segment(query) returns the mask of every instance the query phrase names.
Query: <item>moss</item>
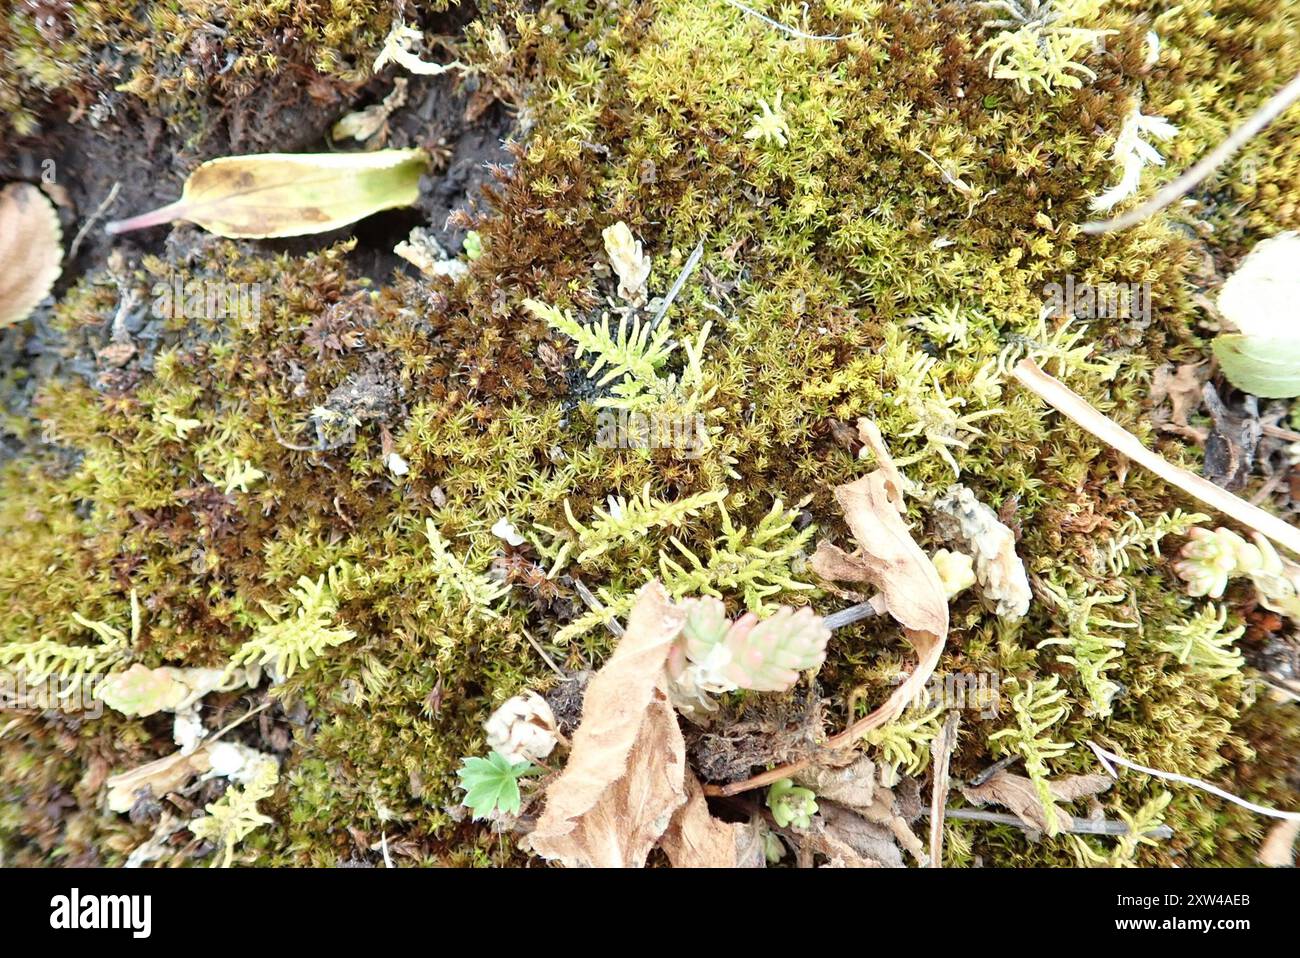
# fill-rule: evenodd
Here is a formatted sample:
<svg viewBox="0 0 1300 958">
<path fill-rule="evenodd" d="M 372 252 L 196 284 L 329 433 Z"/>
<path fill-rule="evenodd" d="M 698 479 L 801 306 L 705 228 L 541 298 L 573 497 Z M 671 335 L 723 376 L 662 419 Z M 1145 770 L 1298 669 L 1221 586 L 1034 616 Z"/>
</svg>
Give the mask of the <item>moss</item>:
<svg viewBox="0 0 1300 958">
<path fill-rule="evenodd" d="M 652 573 L 720 590 L 730 606 L 836 601 L 804 586 L 799 528 L 847 541 L 828 490 L 864 468 L 836 436 L 859 415 L 873 418 L 920 489 L 942 491 L 956 475 L 1016 523 L 1031 574 L 1063 602 L 1038 601 L 1023 624 L 1000 623 L 960 599 L 942 671 L 989 671 L 1021 683 L 1056 679 L 1067 695 L 1050 735 L 1069 749 L 1044 761 L 1051 775 L 1095 769 L 1084 741 L 1098 739 L 1143 763 L 1232 785 L 1257 801 L 1294 806 L 1285 748 L 1300 732 L 1294 712 L 1250 700 L 1250 679 L 1210 675 L 1160 649 L 1162 635 L 1197 612 L 1158 555 L 1107 561 L 1132 520 L 1195 506 L 1006 382 L 1006 364 L 1027 353 L 1172 459 L 1194 466 L 1197 452 L 1153 430 L 1143 403 L 1155 366 L 1200 357 L 1199 308 L 1187 289 L 1211 227 L 1225 237 L 1224 257 L 1252 238 L 1296 225 L 1295 110 L 1207 187 L 1186 231 L 1165 218 L 1097 239 L 1078 234 L 1090 200 L 1113 182 L 1112 139 L 1135 104 L 1178 125 L 1166 170 L 1147 170 L 1144 189 L 1193 161 L 1300 64 L 1295 4 L 1191 2 L 1168 14 L 1147 3 L 1112 1 L 1096 15 L 1108 52 L 1083 57 L 1096 79 L 1046 95 L 989 75 L 982 18 L 968 3 L 835 1 L 808 12 L 807 31 L 855 36 L 838 42 L 792 41 L 723 3 L 562 3 L 490 10 L 471 37 L 505 36 L 510 55 L 486 40 L 470 43 L 485 86 L 526 92 L 531 131 L 479 214 L 461 216 L 482 247 L 459 286 L 397 278 L 377 290 L 349 271 L 347 243 L 297 258 L 179 230 L 166 255 L 144 258 L 125 279 L 92 273 L 64 297 L 54 314 L 71 372 L 41 383 L 31 412 L 11 410 L 4 420 L 28 451 L 0 471 L 0 637 L 75 641 L 70 615 L 120 621 L 134 589 L 146 610 L 134 655 L 148 664 L 219 664 L 255 635 L 294 584 L 344 564 L 356 572 L 335 616 L 353 634 L 276 689 L 287 713 L 303 710 L 270 812 L 278 825 L 246 843 L 262 863 L 324 864 L 370 857 L 381 835 L 416 860 L 478 865 L 509 860 L 510 848 L 455 815 L 454 767 L 482 747 L 481 721 L 510 694 L 553 681 L 524 630 L 572 669 L 601 660 L 612 640 L 575 594 L 580 579 L 614 608 Z M 653 256 L 652 293 L 666 290 L 700 241 L 705 265 L 667 313 L 674 339 L 695 341 L 712 321 L 698 385 L 714 438 L 701 456 L 599 446 L 601 388 L 566 334 L 522 306 L 531 297 L 591 325 L 612 308 L 600 231 L 622 219 Z M 232 94 L 295 63 L 355 80 L 386 28 L 389 4 L 287 8 L 225 3 L 234 76 L 190 78 L 198 35 L 189 5 L 155 3 L 134 14 L 96 9 L 106 45 L 160 31 L 176 38 L 129 74 L 132 92 L 162 101 L 211 84 Z M 150 723 L 109 717 L 67 731 L 30 717 L 0 744 L 5 807 L 0 830 L 21 860 L 120 859 L 149 829 L 98 811 L 81 769 L 97 761 L 116 769 L 169 749 Z M 260 314 L 203 320 L 163 310 L 157 352 L 114 366 L 101 355 L 120 296 L 175 277 L 264 284 Z M 1176 837 L 1136 855 L 1147 864 L 1243 864 L 1261 825 L 1241 811 L 1179 788 L 1164 815 Z M 839 713 L 906 665 L 896 633 L 877 621 L 837 632 L 819 681 Z M 1155 307 L 1149 322 L 1071 324 L 1042 311 L 1045 283 L 1148 282 Z M 1015 829 L 954 824 L 953 855 L 996 863 L 1075 863 L 1064 838 L 1031 844 Z M 312 410 L 335 403 L 341 384 L 378 383 L 384 401 L 348 433 L 318 449 Z M 600 533 L 609 495 L 699 506 L 624 535 Z M 995 757 L 989 736 L 1014 724 L 1007 709 L 993 719 L 966 712 L 954 775 L 971 776 Z M 53 43 L 11 23 L 26 46 L 21 89 L 64 89 L 68 80 L 41 76 Z M 740 529 L 772 534 L 773 567 L 747 579 L 733 566 L 750 541 Z M 1158 784 L 1127 772 L 1105 804 L 1132 812 L 1159 795 Z M 299 34 L 273 64 L 250 57 L 292 17 Z M 783 137 L 745 137 L 766 106 L 783 119 Z M 532 541 L 507 551 L 489 530 L 505 516 Z M 1118 636 L 1118 654 L 1088 675 L 1098 635 Z M 231 464 L 265 474 L 244 490 L 223 481 Z M 929 726 L 922 723 L 894 751 L 924 754 Z M 41 802 L 70 795 L 70 812 L 41 821 Z M 1159 63 L 1145 65 L 1149 29 L 1163 38 Z M 400 479 L 384 466 L 390 448 L 410 466 Z M 926 548 L 935 548 L 918 501 L 912 513 Z M 485 598 L 499 578 L 511 585 L 507 598 Z M 683 374 L 680 348 L 661 372 Z"/>
<path fill-rule="evenodd" d="M 370 65 L 393 21 L 393 5 L 372 0 L 162 0 L 18 0 L 0 22 L 0 110 L 18 136 L 32 135 L 54 106 L 70 106 L 75 119 L 88 116 L 97 124 L 123 105 L 122 93 L 164 114 L 205 108 L 209 102 L 233 103 L 280 76 L 296 76 L 316 85 L 316 92 L 358 85 L 370 76 Z M 424 5 L 431 11 L 445 10 L 447 2 Z"/>
</svg>

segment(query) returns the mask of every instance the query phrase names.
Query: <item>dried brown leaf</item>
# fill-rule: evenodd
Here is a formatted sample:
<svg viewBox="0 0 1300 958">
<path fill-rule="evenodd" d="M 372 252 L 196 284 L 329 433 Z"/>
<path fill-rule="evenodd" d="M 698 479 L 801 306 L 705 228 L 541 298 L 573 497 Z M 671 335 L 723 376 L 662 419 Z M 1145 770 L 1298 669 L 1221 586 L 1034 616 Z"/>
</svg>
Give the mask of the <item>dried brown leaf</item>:
<svg viewBox="0 0 1300 958">
<path fill-rule="evenodd" d="M 1293 847 L 1300 832 L 1300 820 L 1280 820 L 1272 826 L 1258 854 L 1258 859 L 1260 863 L 1270 867 L 1291 867 L 1295 864 Z"/>
<path fill-rule="evenodd" d="M 148 789 L 156 799 L 185 786 L 191 778 L 210 770 L 211 764 L 208 753 L 208 746 L 204 745 L 187 755 L 179 751 L 110 777 L 106 781 L 108 788 L 108 803 L 110 810 L 121 814 L 130 811 L 136 800 L 137 793 L 142 789 Z"/>
<path fill-rule="evenodd" d="M 1046 813 L 1030 778 L 1000 770 L 980 786 L 967 786 L 962 789 L 963 797 L 977 805 L 992 803 L 1006 807 L 1032 829 L 1042 832 L 1049 831 Z M 1061 802 L 1069 802 L 1105 791 L 1115 780 L 1104 774 L 1066 776 L 1052 781 L 1048 785 L 1054 798 Z M 1057 809 L 1058 828 L 1069 828 L 1069 817 Z"/>
<path fill-rule="evenodd" d="M 797 784 L 812 789 L 820 801 L 831 801 L 850 808 L 866 808 L 872 806 L 877 790 L 875 764 L 869 756 L 861 755 L 850 765 L 838 768 L 818 766 L 801 770 L 794 777 Z"/>
<path fill-rule="evenodd" d="M 903 858 L 892 831 L 887 825 L 870 821 L 857 812 L 830 802 L 819 801 L 819 813 L 815 818 L 806 840 L 812 845 L 814 851 L 826 856 L 833 867 L 903 867 Z"/>
<path fill-rule="evenodd" d="M 1153 373 L 1149 396 L 1152 407 L 1157 407 L 1167 399 L 1170 405 L 1168 420 L 1169 424 L 1183 430 L 1190 428 L 1189 417 L 1199 409 L 1202 401 L 1202 384 L 1208 376 L 1209 368 L 1206 363 L 1176 365 L 1168 362 Z"/>
<path fill-rule="evenodd" d="M 546 789 L 546 808 L 528 839 L 536 853 L 571 866 L 640 867 L 668 826 L 674 811 L 687 801 L 685 747 L 675 713 L 667 698 L 665 664 L 672 643 L 685 619 L 656 581 L 643 586 L 628 619 L 626 632 L 608 661 L 591 679 L 584 698 L 582 720 L 574 735 L 570 757 L 562 774 Z"/>
<path fill-rule="evenodd" d="M 53 206 L 37 187 L 24 183 L 13 183 L 0 190 L 0 329 L 23 321 L 48 294 L 61 272 L 62 249 L 60 224 Z"/>
<path fill-rule="evenodd" d="M 859 549 L 851 555 L 823 542 L 811 560 L 813 570 L 824 577 L 839 576 L 843 581 L 868 582 L 880 591 L 878 599 L 904 628 L 905 634 L 920 658 L 916 668 L 883 705 L 826 743 L 833 749 L 848 745 L 870 730 L 896 718 L 921 691 L 940 659 L 949 627 L 948 604 L 944 587 L 931 561 L 915 542 L 901 515 L 901 492 L 892 462 L 858 480 L 836 487 L 834 493 Z M 876 454 L 888 462 L 882 443 Z"/>
<path fill-rule="evenodd" d="M 930 813 L 930 867 L 942 867 L 942 855 L 944 813 L 950 787 L 949 770 L 951 756 L 956 746 L 960 715 L 958 711 L 954 710 L 949 713 L 939 734 L 931 743 L 933 779 Z"/>
<path fill-rule="evenodd" d="M 674 868 L 705 868 L 766 867 L 762 840 L 755 826 L 749 823 L 726 823 L 710 815 L 701 785 L 692 773 L 686 772 L 688 799 L 676 812 L 661 840 L 661 846 Z"/>
</svg>

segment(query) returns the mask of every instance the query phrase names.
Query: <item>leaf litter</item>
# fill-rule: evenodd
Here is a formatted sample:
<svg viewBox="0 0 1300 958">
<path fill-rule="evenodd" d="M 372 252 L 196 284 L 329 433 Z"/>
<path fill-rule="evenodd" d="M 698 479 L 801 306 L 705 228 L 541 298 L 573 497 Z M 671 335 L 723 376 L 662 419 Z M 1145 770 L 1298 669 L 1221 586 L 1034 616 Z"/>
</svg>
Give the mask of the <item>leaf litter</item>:
<svg viewBox="0 0 1300 958">
<path fill-rule="evenodd" d="M 431 163 L 428 154 L 419 148 L 355 153 L 291 154 L 262 154 L 216 158 L 203 163 L 188 177 L 179 200 L 147 213 L 107 224 L 107 233 L 118 234 L 185 219 L 223 238 L 281 238 L 331 231 L 386 209 L 413 205 L 419 198 L 419 180 Z"/>
</svg>

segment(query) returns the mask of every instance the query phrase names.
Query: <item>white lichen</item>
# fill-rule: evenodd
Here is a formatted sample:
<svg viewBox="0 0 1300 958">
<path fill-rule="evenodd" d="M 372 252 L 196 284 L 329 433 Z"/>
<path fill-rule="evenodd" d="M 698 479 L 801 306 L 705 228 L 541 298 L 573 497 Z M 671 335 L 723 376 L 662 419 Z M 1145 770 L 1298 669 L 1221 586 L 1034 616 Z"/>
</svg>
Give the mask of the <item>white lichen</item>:
<svg viewBox="0 0 1300 958">
<path fill-rule="evenodd" d="M 1090 201 L 1091 208 L 1098 212 L 1105 212 L 1137 193 L 1142 171 L 1148 165 L 1164 166 L 1164 157 L 1144 138 L 1152 137 L 1158 140 L 1167 140 L 1176 135 L 1178 129 L 1162 117 L 1145 115 L 1135 107 L 1122 126 L 1111 152 L 1111 160 L 1121 171 L 1120 179 L 1115 185 Z"/>
<path fill-rule="evenodd" d="M 1015 537 L 1009 528 L 1000 521 L 992 509 L 977 500 L 971 490 L 959 484 L 954 484 L 934 504 L 933 514 L 936 530 L 941 539 L 957 545 L 973 557 L 975 575 L 984 597 L 998 616 L 1011 619 L 1023 617 L 1028 610 L 1032 595 L 1023 564 L 1015 550 Z"/>
</svg>

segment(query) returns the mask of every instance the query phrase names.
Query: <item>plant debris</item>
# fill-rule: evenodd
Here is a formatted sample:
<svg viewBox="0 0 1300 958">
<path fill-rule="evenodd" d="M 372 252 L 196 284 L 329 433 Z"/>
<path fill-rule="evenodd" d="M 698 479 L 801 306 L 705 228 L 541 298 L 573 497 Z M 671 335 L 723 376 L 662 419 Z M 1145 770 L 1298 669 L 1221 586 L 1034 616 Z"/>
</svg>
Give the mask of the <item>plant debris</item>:
<svg viewBox="0 0 1300 958">
<path fill-rule="evenodd" d="M 1071 824 L 1070 816 L 1054 807 L 1055 825 L 1049 826 L 1048 816 L 1038 795 L 1036 787 L 1029 778 L 1001 770 L 979 785 L 962 787 L 961 794 L 975 805 L 998 804 L 1009 809 L 1034 832 L 1045 833 L 1058 829 L 1068 830 Z M 1113 780 L 1102 774 L 1068 776 L 1050 780 L 1048 784 L 1052 797 L 1059 802 L 1070 802 L 1100 793 L 1110 787 Z"/>
<path fill-rule="evenodd" d="M 897 470 L 891 459 L 885 458 L 881 467 L 861 479 L 836 487 L 834 494 L 859 549 L 849 554 L 823 539 L 809 563 L 814 571 L 824 579 L 870 584 L 881 591 L 874 601 L 904 626 L 904 633 L 920 658 L 913 672 L 882 705 L 834 739 L 834 747 L 845 745 L 870 730 L 898 717 L 925 685 L 937 664 L 948 633 L 948 605 L 945 588 L 932 562 L 917 545 L 902 518 L 903 503 Z"/>
<path fill-rule="evenodd" d="M 561 774 L 545 789 L 546 808 L 526 840 L 535 853 L 570 866 L 640 867 L 667 828 L 674 812 L 687 801 L 685 745 L 667 694 L 665 667 L 672 644 L 685 622 L 685 612 L 675 607 L 657 581 L 643 586 L 628 617 L 626 632 L 605 665 L 590 679 L 583 701 L 582 721 L 574 734 L 569 760 Z"/>
<path fill-rule="evenodd" d="M 1174 465 L 1148 449 L 1133 435 L 1093 408 L 1083 399 L 1056 380 L 1044 373 L 1030 360 L 1022 360 L 1015 369 L 1016 378 L 1046 402 L 1116 450 L 1207 505 L 1257 531 L 1300 556 L 1300 528 L 1295 527 L 1204 479 Z"/>
<path fill-rule="evenodd" d="M 997 616 L 1010 619 L 1022 618 L 1027 612 L 1033 595 L 1023 565 L 1015 550 L 1015 535 L 999 519 L 993 510 L 977 500 L 968 488 L 955 483 L 933 505 L 933 521 L 940 538 L 957 545 L 974 557 L 974 572 L 984 597 Z"/>
<path fill-rule="evenodd" d="M 109 223 L 106 230 L 112 235 L 183 220 L 192 222 L 213 233 L 230 238 L 279 238 L 326 232 L 345 226 L 381 210 L 413 205 L 419 197 L 419 181 L 430 161 L 423 150 L 410 149 L 355 153 L 299 154 L 266 154 L 219 158 L 202 163 L 187 179 L 180 200 L 151 212 Z"/>
<path fill-rule="evenodd" d="M 0 190 L 0 330 L 24 320 L 49 293 L 62 271 L 62 232 L 55 209 L 38 188 L 26 183 L 13 183 Z"/>
</svg>

